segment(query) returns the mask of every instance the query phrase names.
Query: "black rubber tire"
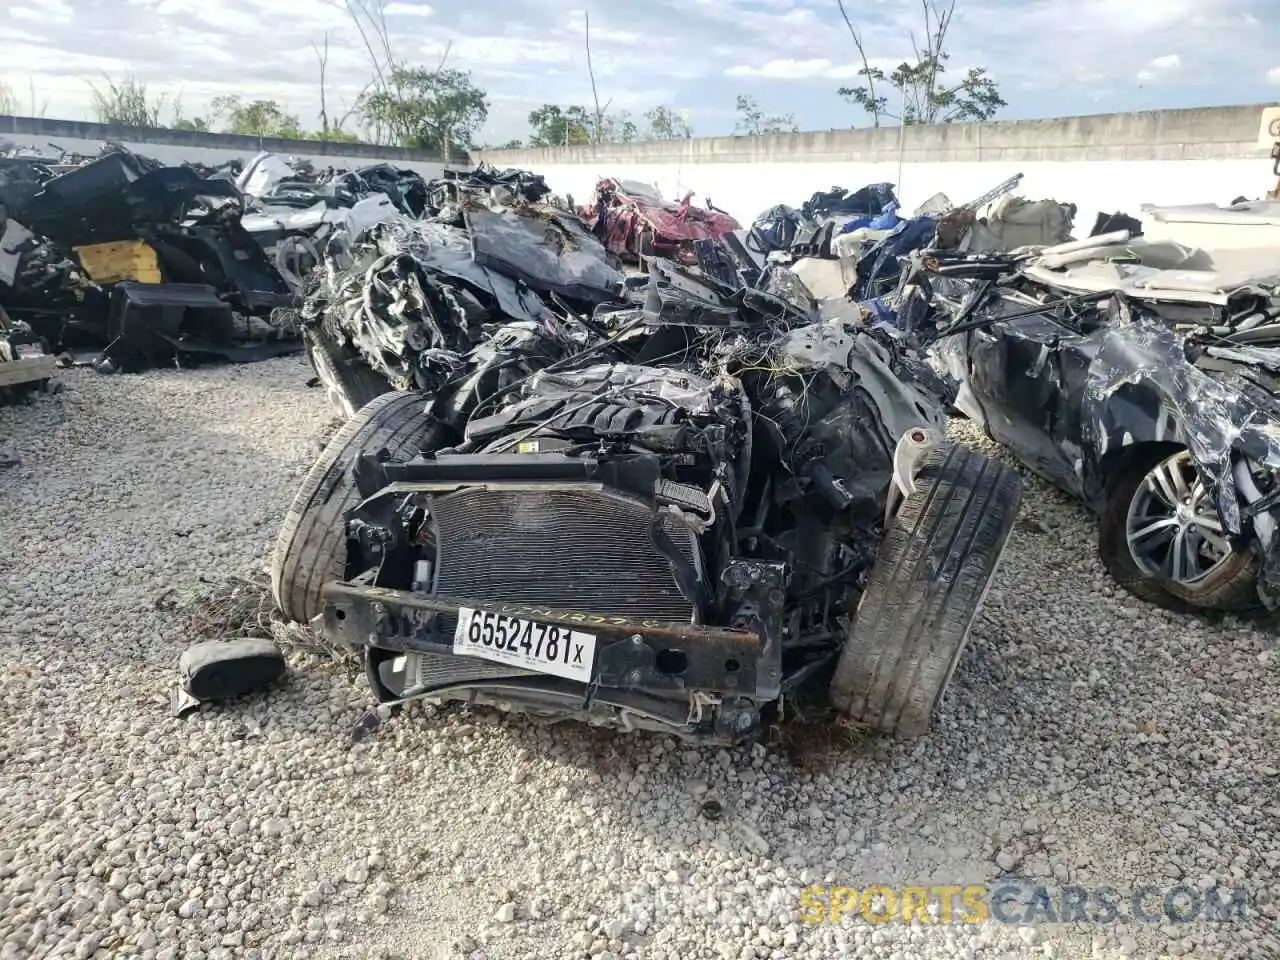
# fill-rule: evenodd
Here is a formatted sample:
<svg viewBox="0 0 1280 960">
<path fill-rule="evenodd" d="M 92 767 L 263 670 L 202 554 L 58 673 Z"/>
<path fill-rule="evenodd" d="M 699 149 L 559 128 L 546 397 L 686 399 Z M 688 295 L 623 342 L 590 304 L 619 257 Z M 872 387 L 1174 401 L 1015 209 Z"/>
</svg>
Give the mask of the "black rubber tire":
<svg viewBox="0 0 1280 960">
<path fill-rule="evenodd" d="M 851 719 L 884 732 L 908 737 L 925 735 L 930 727 L 932 715 L 960 659 L 970 629 L 995 572 L 1018 513 L 1022 491 L 1021 480 L 1013 469 L 960 445 L 945 443 L 927 457 L 916 479 L 916 492 L 901 504 L 888 529 L 842 649 L 829 691 L 832 704 Z"/>
<path fill-rule="evenodd" d="M 328 580 L 343 579 L 346 562 L 345 515 L 361 500 L 351 472 L 358 455 L 385 450 L 393 460 L 404 460 L 416 454 L 430 420 L 426 412 L 426 395 L 414 392 L 393 392 L 378 397 L 364 406 L 335 434 L 304 479 L 285 516 L 276 544 L 272 565 L 272 589 L 277 606 L 288 619 L 306 623 L 322 612 L 321 587 Z"/>
<path fill-rule="evenodd" d="M 1125 534 L 1129 505 L 1150 471 L 1158 464 L 1179 452 L 1179 448 L 1169 444 L 1152 444 L 1136 448 L 1119 462 L 1108 482 L 1107 498 L 1100 519 L 1099 556 L 1107 572 L 1121 587 L 1134 596 L 1168 610 L 1183 613 L 1206 610 L 1245 611 L 1262 606 L 1257 591 L 1258 559 L 1252 552 L 1238 552 L 1193 586 L 1153 577 L 1140 568 L 1130 553 Z"/>
<path fill-rule="evenodd" d="M 377 397 L 393 391 L 393 387 L 354 352 L 345 350 L 323 329 L 309 328 L 304 334 L 308 357 L 322 384 L 332 378 L 334 388 L 343 398 L 341 405 L 330 396 L 330 406 L 344 419 L 350 419 L 356 412 Z M 328 365 L 331 374 L 322 369 L 322 365 Z"/>
</svg>

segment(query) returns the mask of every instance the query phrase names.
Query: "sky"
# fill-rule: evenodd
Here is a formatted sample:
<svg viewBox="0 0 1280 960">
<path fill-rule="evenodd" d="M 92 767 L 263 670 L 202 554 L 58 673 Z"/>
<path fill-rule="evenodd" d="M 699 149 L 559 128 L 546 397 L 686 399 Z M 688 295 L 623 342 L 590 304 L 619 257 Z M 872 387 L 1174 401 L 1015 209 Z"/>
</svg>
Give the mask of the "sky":
<svg viewBox="0 0 1280 960">
<path fill-rule="evenodd" d="M 180 104 L 185 117 L 201 116 L 216 95 L 275 100 L 313 129 L 319 127 L 320 83 L 316 49 L 328 40 L 327 97 L 331 117 L 348 109 L 372 75 L 369 56 L 344 2 L 383 3 L 396 59 L 435 68 L 448 48 L 447 66 L 470 71 L 474 82 L 489 94 L 489 118 L 475 142 L 490 145 L 528 136 L 527 114 L 544 103 L 591 105 L 592 95 L 585 54 L 584 25 L 589 14 L 592 58 L 601 104 L 637 116 L 660 104 L 685 113 L 695 136 L 734 133 L 736 96 L 749 95 L 769 114 L 792 114 L 802 130 L 870 126 L 867 115 L 838 97 L 837 88 L 857 82 L 858 55 L 834 0 L 272 0 L 6 0 L 0 12 L 0 75 L 28 114 L 92 120 L 90 84 L 131 75 Z M 1280 100 L 1280 17 L 1275 0 L 958 0 L 949 38 L 951 76 L 982 65 L 997 82 L 1008 105 L 998 117 L 1012 119 Z M 920 0 L 844 0 L 873 63 L 889 68 L 911 55 L 911 35 L 921 29 Z"/>
</svg>

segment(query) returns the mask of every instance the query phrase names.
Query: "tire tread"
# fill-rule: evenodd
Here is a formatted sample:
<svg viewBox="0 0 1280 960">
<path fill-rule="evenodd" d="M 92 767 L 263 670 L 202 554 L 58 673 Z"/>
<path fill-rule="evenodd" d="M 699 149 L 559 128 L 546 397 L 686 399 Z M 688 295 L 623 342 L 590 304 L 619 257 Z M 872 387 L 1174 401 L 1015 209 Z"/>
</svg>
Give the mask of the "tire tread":
<svg viewBox="0 0 1280 960">
<path fill-rule="evenodd" d="M 1021 499 L 1021 481 L 1011 468 L 957 444 L 948 443 L 928 457 L 918 476 L 916 492 L 904 501 L 888 529 L 846 639 L 831 686 L 832 702 L 852 718 L 886 732 L 915 736 L 928 732 L 932 712 L 951 676 L 1010 533 Z"/>
<path fill-rule="evenodd" d="M 345 568 L 345 516 L 360 500 L 351 472 L 358 454 L 385 449 L 393 459 L 405 459 L 421 436 L 426 422 L 424 395 L 410 392 L 391 392 L 374 398 L 338 430 L 307 474 L 286 513 L 277 540 L 272 563 L 272 590 L 278 608 L 290 620 L 305 623 L 321 612 L 320 588 L 325 581 L 342 578 Z"/>
</svg>

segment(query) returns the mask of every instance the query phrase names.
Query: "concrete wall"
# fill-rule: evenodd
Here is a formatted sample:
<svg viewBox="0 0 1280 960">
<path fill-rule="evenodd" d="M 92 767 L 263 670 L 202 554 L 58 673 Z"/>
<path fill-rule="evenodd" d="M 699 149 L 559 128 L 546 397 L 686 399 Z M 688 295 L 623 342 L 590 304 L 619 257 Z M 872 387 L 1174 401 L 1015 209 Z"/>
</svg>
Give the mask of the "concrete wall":
<svg viewBox="0 0 1280 960">
<path fill-rule="evenodd" d="M 304 158 L 318 165 L 352 168 L 384 161 L 434 177 L 445 167 L 441 154 L 434 152 L 368 144 L 350 144 L 319 141 L 297 141 L 178 130 L 128 127 L 52 119 L 0 116 L 0 149 L 7 142 L 32 147 L 45 152 L 53 144 L 72 153 L 95 155 L 106 140 L 120 143 L 134 151 L 166 163 L 197 162 L 214 165 L 237 159 L 246 160 L 263 151 Z M 453 157 L 453 162 L 465 165 L 469 159 L 463 154 Z"/>
<path fill-rule="evenodd" d="M 905 207 L 912 208 L 940 190 L 957 203 L 969 201 L 1017 172 L 1025 175 L 1019 192 L 1030 198 L 1050 197 L 1078 204 L 1077 235 L 1087 233 L 1097 212 L 1121 210 L 1136 214 L 1141 203 L 1229 202 L 1237 196 L 1261 197 L 1273 184 L 1267 148 L 1257 142 L 1264 103 L 1252 105 L 993 123 L 857 129 L 755 137 L 728 137 L 481 153 L 477 158 L 502 166 L 523 166 L 543 174 L 555 190 L 586 201 L 598 176 L 614 176 L 653 184 L 672 199 L 690 190 L 745 222 L 776 202 L 797 205 L 815 192 L 838 184 L 852 189 L 873 182 L 894 182 Z"/>
</svg>

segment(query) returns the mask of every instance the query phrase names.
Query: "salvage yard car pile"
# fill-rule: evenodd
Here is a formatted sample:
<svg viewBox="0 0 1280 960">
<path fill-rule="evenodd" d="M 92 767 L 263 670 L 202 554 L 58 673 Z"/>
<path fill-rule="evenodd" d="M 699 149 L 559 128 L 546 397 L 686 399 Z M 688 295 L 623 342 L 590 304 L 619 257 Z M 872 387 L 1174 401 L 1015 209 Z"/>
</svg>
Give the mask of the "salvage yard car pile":
<svg viewBox="0 0 1280 960">
<path fill-rule="evenodd" d="M 1011 469 L 942 439 L 946 418 L 924 369 L 883 333 L 827 318 L 786 267 L 738 265 L 715 239 L 694 242 L 695 267 L 649 258 L 645 275 L 627 276 L 576 216 L 546 200 L 544 186 L 474 176 L 456 179 L 426 219 L 382 224 L 350 243 L 331 245 L 302 316 L 323 364 L 335 356 L 333 393 L 348 396 L 358 368 L 383 380 L 381 396 L 337 403 L 355 411 L 304 482 L 281 531 L 274 570 L 276 599 L 287 617 L 319 622 L 328 638 L 365 650 L 370 684 L 384 704 L 427 696 L 457 698 L 622 728 L 651 728 L 721 743 L 753 736 L 797 699 L 826 698 L 848 718 L 884 730 L 916 735 L 926 731 L 1012 528 L 1022 487 Z"/>
<path fill-rule="evenodd" d="M 1075 241 L 1067 235 L 1075 208 L 1046 201 L 1030 204 L 1003 191 L 978 218 L 978 203 L 954 209 L 940 200 L 850 252 L 838 250 L 815 266 L 848 276 L 848 299 L 827 304 L 831 310 L 853 307 L 910 353 L 926 358 L 942 380 L 945 402 L 974 421 L 1030 468 L 1100 513 L 1100 559 L 1118 583 L 1145 600 L 1173 609 L 1245 610 L 1280 605 L 1280 551 L 1273 514 L 1279 496 L 1280 432 L 1276 391 L 1280 381 L 1280 277 L 1273 243 L 1254 240 L 1275 204 L 1240 203 L 1228 208 L 1144 208 L 1148 232 L 1142 237 L 1142 221 L 1121 215 L 1099 217 L 1090 238 Z M 792 267 L 803 275 L 816 265 L 799 259 Z"/>
<path fill-rule="evenodd" d="M 1277 605 L 1275 355 L 1280 276 L 1261 260 L 1136 239 L 1127 230 L 1072 242 L 1073 205 L 1015 197 L 1016 177 L 963 207 L 940 195 L 904 219 L 888 185 L 817 195 L 799 211 L 776 206 L 747 231 L 686 238 L 667 251 L 617 241 L 605 217 L 584 223 L 527 173 L 480 171 L 442 183 L 419 218 L 397 218 L 330 245 L 312 276 L 302 316 L 317 369 L 347 421 L 303 483 L 281 531 L 274 566 L 274 590 L 282 612 L 364 652 L 370 686 L 384 705 L 430 696 L 724 743 L 755 735 L 794 706 L 822 698 L 851 721 L 902 734 L 925 733 L 998 562 L 1019 505 L 1021 483 L 1006 467 L 942 439 L 948 409 L 969 415 L 1037 471 L 1103 513 L 1102 558 L 1119 583 L 1165 606 L 1237 609 Z M 626 271 L 616 253 L 637 256 L 644 272 Z"/>
<path fill-rule="evenodd" d="M 236 361 L 304 349 L 342 426 L 303 482 L 279 534 L 271 582 L 280 612 L 361 653 L 379 704 L 446 698 L 623 729 L 647 728 L 706 742 L 735 743 L 816 704 L 855 724 L 911 736 L 926 732 L 1002 555 L 1019 507 L 1022 483 L 1011 469 L 945 439 L 948 412 L 969 417 L 1025 464 L 1101 514 L 1099 553 L 1112 577 L 1135 596 L 1175 610 L 1280 607 L 1280 551 L 1274 514 L 1280 498 L 1280 277 L 1271 243 L 1199 245 L 1188 224 L 1213 212 L 1154 209 L 1099 218 L 1089 239 L 1073 240 L 1074 205 L 1016 196 L 1020 175 L 961 206 L 939 193 L 906 217 L 890 183 L 819 192 L 797 207 L 773 206 L 744 231 L 727 215 L 622 179 L 601 179 L 593 205 L 578 210 L 531 172 L 480 167 L 430 180 L 386 165 L 330 172 L 263 153 L 242 168 L 167 167 L 115 147 L 94 160 L 58 166 L 16 156 L 0 161 L 0 373 L 91 343 L 106 371 L 213 356 Z M 1236 224 L 1268 222 L 1267 204 L 1217 210 L 1219 240 Z"/>
<path fill-rule="evenodd" d="M 122 149 L 111 149 L 92 161 L 46 178 L 52 170 L 35 171 L 35 191 L 28 180 L 11 180 L 0 192 L 5 208 L 0 267 L 0 302 L 14 319 L 25 322 L 56 352 L 71 356 L 87 350 L 100 370 L 137 369 L 178 358 L 258 359 L 298 349 L 295 338 L 271 325 L 272 310 L 290 304 L 292 294 L 261 249 L 241 226 L 246 198 L 231 180 L 205 177 L 189 167 L 167 167 Z M 25 166 L 20 158 L 0 161 L 9 171 Z"/>
<path fill-rule="evenodd" d="M 86 359 L 102 371 L 133 370 L 170 362 L 185 364 L 211 359 L 244 362 L 301 350 L 291 310 L 304 276 L 318 261 L 317 248 L 335 228 L 358 229 L 391 217 L 421 212 L 427 185 L 419 175 L 382 164 L 355 171 L 315 171 L 305 164 L 265 154 L 215 170 L 192 165 L 168 166 L 108 143 L 96 158 L 40 157 L 12 148 L 0 156 L 0 307 L 7 311 L 9 327 L 72 363 Z"/>
</svg>

